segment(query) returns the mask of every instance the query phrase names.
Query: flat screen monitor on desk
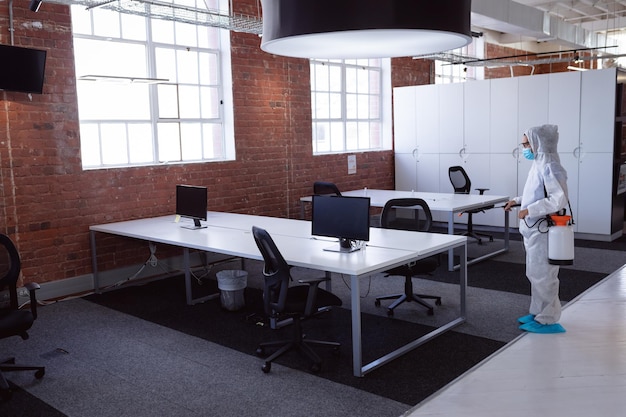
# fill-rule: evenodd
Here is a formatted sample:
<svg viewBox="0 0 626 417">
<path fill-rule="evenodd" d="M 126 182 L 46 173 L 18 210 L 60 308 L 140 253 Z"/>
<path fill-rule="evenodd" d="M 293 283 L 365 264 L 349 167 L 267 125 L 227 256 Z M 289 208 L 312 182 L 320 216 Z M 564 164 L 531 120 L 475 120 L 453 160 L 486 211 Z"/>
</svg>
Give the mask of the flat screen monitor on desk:
<svg viewBox="0 0 626 417">
<path fill-rule="evenodd" d="M 181 225 L 181 227 L 192 229 L 198 229 L 207 227 L 201 225 L 200 220 L 207 220 L 207 187 L 184 185 L 177 185 L 176 190 L 176 214 L 181 217 L 188 218 L 193 220 L 193 224 L 186 223 Z"/>
<path fill-rule="evenodd" d="M 339 245 L 325 249 L 331 251 L 350 252 L 361 249 L 355 241 L 368 241 L 370 229 L 370 199 L 367 197 L 354 197 L 326 196 L 314 195 L 312 201 L 312 235 L 317 236 L 334 237 L 339 239 Z"/>
</svg>

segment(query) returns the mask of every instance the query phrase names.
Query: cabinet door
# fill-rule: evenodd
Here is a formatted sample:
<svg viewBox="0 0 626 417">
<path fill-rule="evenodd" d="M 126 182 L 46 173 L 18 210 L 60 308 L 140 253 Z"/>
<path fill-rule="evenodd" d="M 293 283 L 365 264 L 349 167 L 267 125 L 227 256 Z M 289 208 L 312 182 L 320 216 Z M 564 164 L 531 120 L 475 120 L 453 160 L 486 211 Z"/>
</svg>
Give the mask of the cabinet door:
<svg viewBox="0 0 626 417">
<path fill-rule="evenodd" d="M 397 153 L 403 153 L 407 154 L 412 152 L 416 146 L 416 91 L 417 87 L 399 87 L 393 89 L 394 109 L 394 151 Z"/>
<path fill-rule="evenodd" d="M 520 143 L 521 133 L 518 127 L 518 78 L 504 78 L 490 80 L 490 121 L 488 125 L 490 145 L 490 152 L 494 153 L 509 154 Z"/>
<path fill-rule="evenodd" d="M 517 174 L 518 160 L 516 154 L 510 153 L 508 154 L 489 154 L 489 161 L 490 188 L 487 194 L 508 196 L 510 198 L 518 196 Z M 488 211 L 485 215 L 486 219 L 486 224 L 502 227 L 504 223 L 504 215 L 501 209 L 496 208 Z M 510 227 L 518 227 L 517 215 L 509 215 Z"/>
<path fill-rule="evenodd" d="M 611 235 L 611 212 L 612 206 L 611 202 L 612 194 L 613 157 L 612 153 L 587 153 L 579 159 L 578 192 L 578 215 L 577 213 L 578 232 L 607 235 Z"/>
<path fill-rule="evenodd" d="M 413 190 L 421 192 L 440 192 L 439 183 L 439 170 L 440 172 L 439 158 L 439 154 L 422 154 L 418 159 L 416 163 L 416 186 Z"/>
<path fill-rule="evenodd" d="M 473 154 L 490 153 L 490 129 L 487 128 L 490 124 L 491 111 L 490 106 L 490 91 L 491 83 L 488 81 L 469 81 L 464 83 L 464 112 L 463 117 L 464 121 L 464 146 L 465 152 Z"/>
<path fill-rule="evenodd" d="M 416 140 L 421 152 L 426 153 L 439 153 L 439 98 L 438 89 L 439 85 L 432 84 L 417 87 L 416 92 L 415 112 L 416 124 Z"/>
<path fill-rule="evenodd" d="M 462 150 L 464 141 L 463 137 L 464 135 L 464 83 L 453 83 L 439 86 L 439 152 L 444 153 L 458 153 Z"/>
<path fill-rule="evenodd" d="M 582 153 L 591 152 L 613 152 L 616 87 L 616 68 L 582 72 L 581 87 L 580 143 Z"/>
<path fill-rule="evenodd" d="M 395 153 L 395 189 L 401 191 L 409 191 L 417 189 L 417 166 L 413 154 Z"/>
<path fill-rule="evenodd" d="M 518 125 L 520 129 L 517 141 L 520 142 L 521 136 L 528 128 L 545 124 L 548 122 L 548 108 L 549 86 L 549 74 L 538 75 L 519 77 L 519 90 Z"/>
<path fill-rule="evenodd" d="M 549 94 L 548 123 L 557 125 L 559 129 L 559 137 L 558 150 L 565 153 L 574 151 L 579 146 L 580 130 L 580 110 L 581 72 L 549 74 Z"/>
<path fill-rule="evenodd" d="M 579 210 L 578 211 L 579 191 L 579 161 L 574 151 L 570 152 L 559 152 L 561 165 L 566 169 L 568 179 L 567 181 L 569 204 L 570 202 L 571 209 L 574 215 L 575 224 L 573 226 L 575 232 L 578 231 L 579 220 L 578 216 Z M 568 208 L 568 214 L 570 211 L 569 206 Z"/>
</svg>

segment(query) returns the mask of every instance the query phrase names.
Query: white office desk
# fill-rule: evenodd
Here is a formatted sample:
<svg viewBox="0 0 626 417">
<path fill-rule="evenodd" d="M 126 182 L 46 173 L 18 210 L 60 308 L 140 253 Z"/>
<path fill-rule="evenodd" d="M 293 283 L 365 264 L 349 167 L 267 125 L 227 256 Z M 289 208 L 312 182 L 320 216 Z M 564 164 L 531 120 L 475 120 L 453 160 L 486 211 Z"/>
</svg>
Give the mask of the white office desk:
<svg viewBox="0 0 626 417">
<path fill-rule="evenodd" d="M 507 196 L 468 194 L 418 192 L 373 189 L 360 189 L 341 193 L 345 196 L 370 197 L 370 206 L 383 208 L 390 199 L 407 198 L 420 198 L 426 201 L 431 211 L 448 212 L 448 234 L 454 234 L 454 226 L 455 214 L 469 210 L 485 208 L 501 203 L 506 203 L 511 199 Z M 504 243 L 502 248 L 468 261 L 468 265 L 470 265 L 509 251 L 509 213 L 502 210 L 504 218 Z M 311 196 L 301 197 L 301 219 L 305 214 L 305 203 L 309 203 L 313 200 Z M 451 272 L 455 267 L 452 252 L 449 252 L 448 267 Z"/>
<path fill-rule="evenodd" d="M 174 216 L 167 216 L 91 226 L 92 261 L 94 277 L 94 290 L 100 293 L 97 262 L 96 233 L 110 234 L 181 247 L 183 251 L 188 303 L 193 304 L 203 299 L 191 300 L 189 265 L 189 249 L 218 253 L 252 259 L 263 260 L 251 232 L 252 225 L 265 228 L 272 236 L 283 256 L 290 265 L 329 272 L 349 275 L 351 280 L 351 304 L 353 355 L 353 372 L 355 376 L 362 376 L 448 330 L 464 322 L 466 314 L 467 252 L 467 238 L 442 234 L 422 233 L 372 228 L 370 242 L 365 250 L 349 253 L 328 252 L 323 249 L 338 243 L 323 239 L 313 239 L 310 234 L 310 222 L 267 217 L 208 212 L 207 228 L 195 230 L 184 229 L 174 222 Z M 461 264 L 459 269 L 460 299 L 459 316 L 448 323 L 421 337 L 365 365 L 362 360 L 360 278 L 453 248 L 460 248 Z M 211 225 L 217 221 L 221 226 Z"/>
</svg>

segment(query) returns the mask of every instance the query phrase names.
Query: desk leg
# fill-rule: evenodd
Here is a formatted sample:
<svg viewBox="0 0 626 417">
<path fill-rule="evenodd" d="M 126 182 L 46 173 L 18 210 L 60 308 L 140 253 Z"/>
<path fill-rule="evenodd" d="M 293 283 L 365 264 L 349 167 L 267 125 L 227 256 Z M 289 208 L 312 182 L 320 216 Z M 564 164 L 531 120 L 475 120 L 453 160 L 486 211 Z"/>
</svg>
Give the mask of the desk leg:
<svg viewBox="0 0 626 417">
<path fill-rule="evenodd" d="M 92 229 L 90 232 L 90 237 L 92 256 L 92 268 L 94 288 L 94 292 L 99 294 L 100 292 L 99 277 L 97 263 L 97 255 L 96 244 L 95 233 Z"/>
<path fill-rule="evenodd" d="M 364 375 L 362 371 L 362 363 L 361 314 L 360 298 L 359 277 L 352 275 L 351 278 L 351 302 L 352 324 L 352 334 L 353 356 L 353 375 L 357 377 L 361 377 Z"/>
<path fill-rule="evenodd" d="M 183 267 L 185 272 L 185 276 L 186 298 L 187 305 L 192 305 L 216 298 L 220 295 L 219 291 L 213 294 L 193 299 L 192 288 L 191 273 L 189 249 L 184 247 L 183 252 Z"/>
<path fill-rule="evenodd" d="M 464 245 L 460 249 L 461 253 L 460 256 L 459 277 L 460 291 L 460 317 L 464 322 L 466 319 L 466 301 L 467 279 L 467 240 Z"/>
<path fill-rule="evenodd" d="M 449 248 L 448 253 L 448 268 L 449 272 L 454 270 L 454 250 Z M 454 215 L 455 213 L 451 211 L 449 214 L 448 225 L 448 234 L 453 235 L 454 235 Z"/>
</svg>

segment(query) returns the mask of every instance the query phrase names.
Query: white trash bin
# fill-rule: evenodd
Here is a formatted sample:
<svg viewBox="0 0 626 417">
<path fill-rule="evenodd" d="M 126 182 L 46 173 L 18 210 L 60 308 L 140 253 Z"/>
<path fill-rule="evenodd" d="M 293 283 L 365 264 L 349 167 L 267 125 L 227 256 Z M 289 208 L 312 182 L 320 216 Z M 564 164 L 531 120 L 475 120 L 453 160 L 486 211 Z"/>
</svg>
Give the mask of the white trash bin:
<svg viewBox="0 0 626 417">
<path fill-rule="evenodd" d="M 247 280 L 248 272 L 241 270 L 224 270 L 216 272 L 216 275 L 220 292 L 220 299 L 222 307 L 230 311 L 235 311 L 243 308 L 245 304 L 244 291 L 247 285 Z"/>
</svg>

